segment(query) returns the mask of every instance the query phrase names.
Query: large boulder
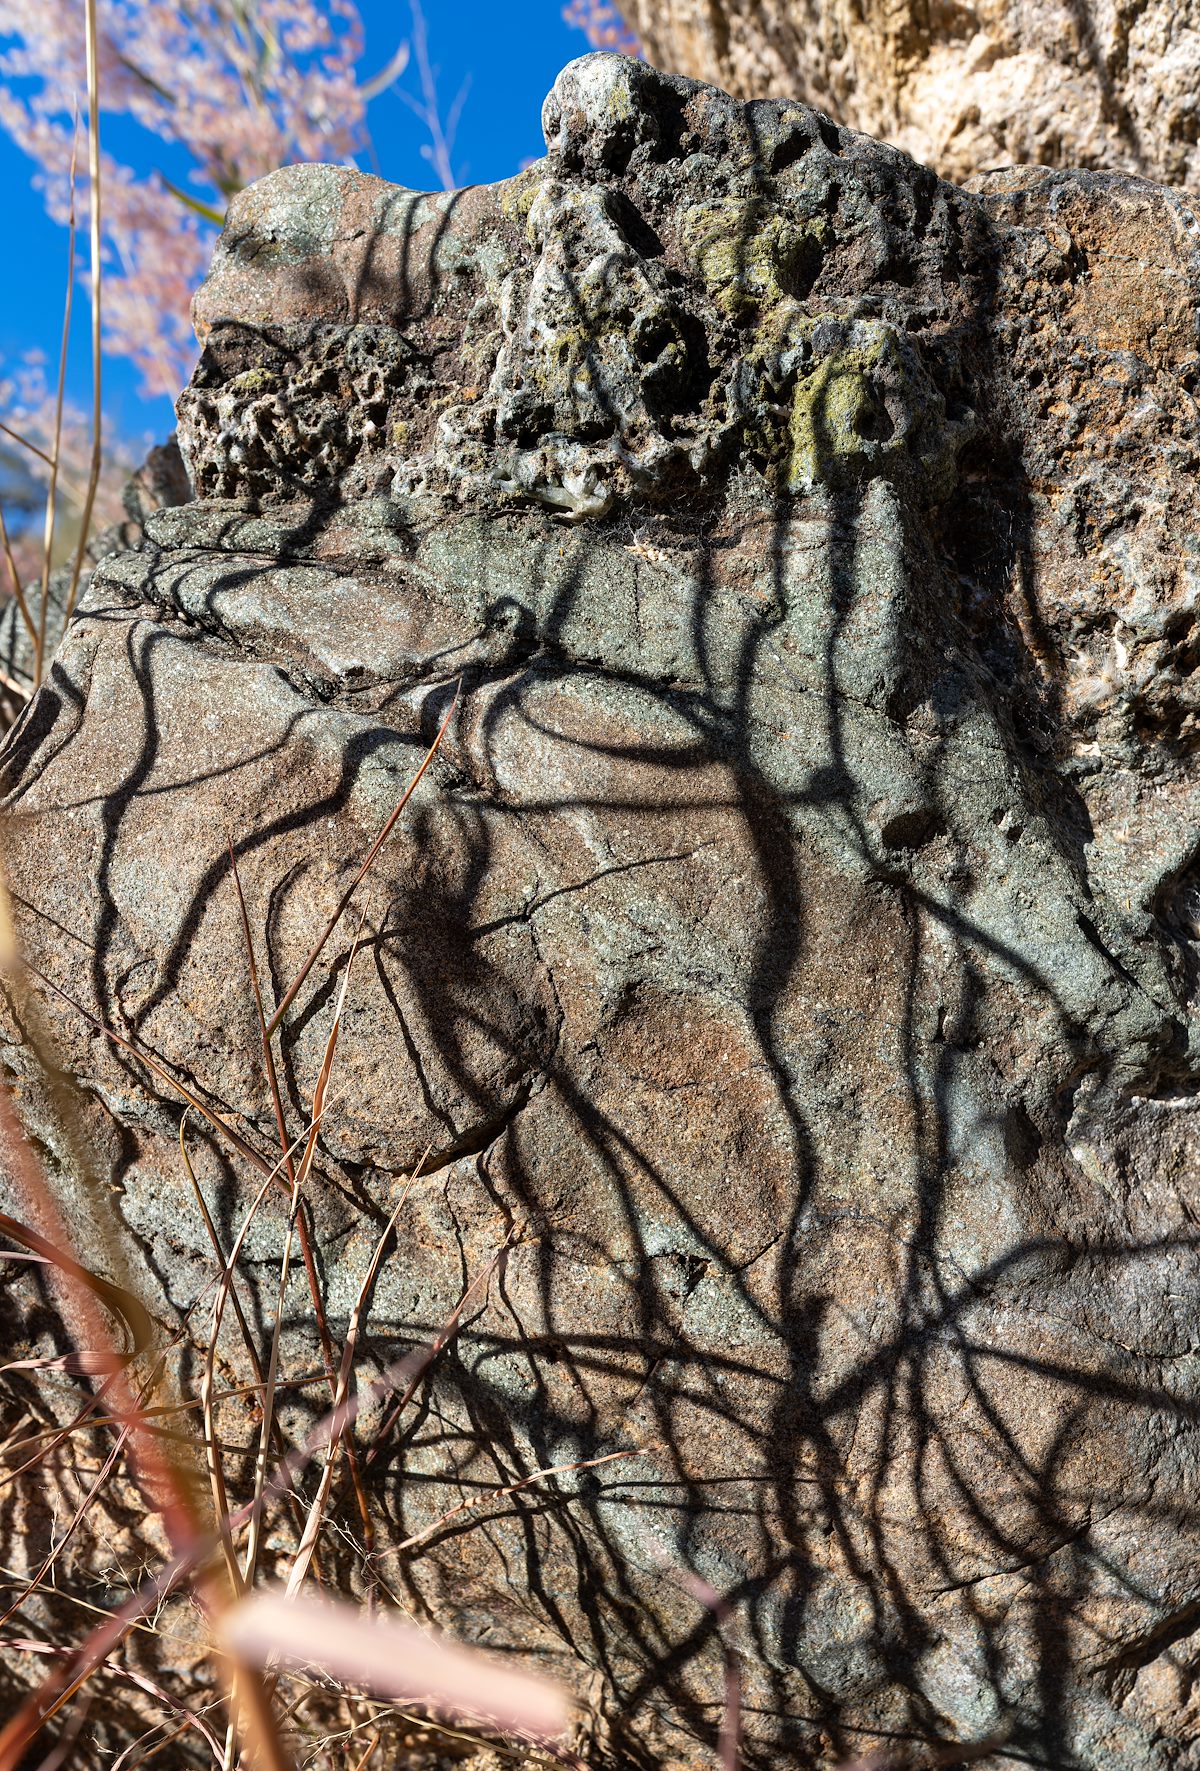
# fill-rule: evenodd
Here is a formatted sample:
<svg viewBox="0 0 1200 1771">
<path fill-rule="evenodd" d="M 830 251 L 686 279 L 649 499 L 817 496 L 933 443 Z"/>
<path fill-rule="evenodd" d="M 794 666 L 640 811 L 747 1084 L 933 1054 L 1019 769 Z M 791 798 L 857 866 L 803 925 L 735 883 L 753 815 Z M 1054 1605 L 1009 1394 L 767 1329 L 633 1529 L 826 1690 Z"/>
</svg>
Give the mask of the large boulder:
<svg viewBox="0 0 1200 1771">
<path fill-rule="evenodd" d="M 1195 0 L 1139 0 L 1137 5 L 1076 0 L 983 0 L 932 6 L 921 0 L 757 0 L 617 0 L 648 54 L 659 66 L 717 82 L 745 99 L 794 95 L 831 112 L 839 121 L 889 139 L 951 179 L 1011 163 L 1121 170 L 1193 188 L 1200 184 L 1200 7 Z"/>
<path fill-rule="evenodd" d="M 427 197 L 338 166 L 287 168 L 238 196 L 195 311 L 204 354 L 178 414 L 196 502 L 147 517 L 145 549 L 104 561 L 5 757 L 12 894 L 57 1052 L 82 1087 L 98 1173 L 84 1202 L 16 1016 L 4 1057 L 77 1221 L 110 1204 L 161 1328 L 203 1340 L 213 1255 L 178 1156 L 178 1097 L 96 1021 L 153 1055 L 265 1153 L 275 1135 L 226 844 L 235 843 L 265 992 L 278 1002 L 458 694 L 446 740 L 359 894 L 363 920 L 309 1202 L 331 1332 L 339 1343 L 378 1234 L 416 1172 L 370 1307 L 374 1358 L 430 1336 L 507 1238 L 507 1257 L 432 1375 L 420 1415 L 370 1471 L 380 1545 L 403 1540 L 464 1498 L 542 1467 L 634 1448 L 637 1457 L 478 1509 L 381 1568 L 421 1613 L 569 1673 L 628 1761 L 708 1765 L 722 1700 L 717 1622 L 670 1574 L 686 1567 L 730 1599 L 750 1764 L 802 1768 L 883 1743 L 920 1765 L 931 1741 L 1002 1742 L 1003 1760 L 1135 1771 L 1189 1763 L 1200 1728 L 1200 1518 L 1197 1023 L 1200 893 L 1197 221 L 1181 195 L 1118 174 L 1001 173 L 972 195 L 797 103 L 750 103 L 613 56 L 566 68 L 545 105 L 547 157 L 504 184 Z M 347 916 L 283 1021 L 282 1093 L 293 1136 L 303 1128 L 359 912 Z M 227 1239 L 258 1177 L 192 1114 L 194 1159 Z M 243 1269 L 269 1319 L 285 1201 L 250 1236 Z M 312 1310 L 300 1280 L 287 1333 L 289 1371 L 312 1368 Z"/>
</svg>

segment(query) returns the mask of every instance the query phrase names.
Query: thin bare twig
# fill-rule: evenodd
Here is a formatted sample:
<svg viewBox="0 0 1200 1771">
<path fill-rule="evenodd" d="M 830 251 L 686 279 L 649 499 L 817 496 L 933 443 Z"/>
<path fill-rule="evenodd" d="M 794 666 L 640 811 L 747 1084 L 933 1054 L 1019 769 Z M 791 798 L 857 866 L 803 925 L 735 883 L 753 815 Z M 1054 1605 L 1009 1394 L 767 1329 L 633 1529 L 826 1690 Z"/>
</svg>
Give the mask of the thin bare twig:
<svg viewBox="0 0 1200 1771">
<path fill-rule="evenodd" d="M 428 1350 L 428 1356 L 415 1367 L 400 1398 L 386 1417 L 364 1462 L 364 1468 L 369 1468 L 382 1449 L 384 1442 L 410 1402 L 428 1367 L 456 1334 L 463 1314 L 475 1294 L 482 1288 L 485 1293 L 491 1277 L 518 1233 L 514 1228 L 483 1270 L 468 1286 L 459 1302 Z"/>
<path fill-rule="evenodd" d="M 36 1592 L 62 1553 L 85 1516 L 92 1502 L 108 1480 L 133 1430 L 132 1422 L 125 1421 L 111 1450 L 84 1496 L 65 1531 L 57 1536 L 38 1569 L 28 1580 L 24 1588 L 0 1616 L 0 1627 L 7 1625 Z M 165 1350 L 157 1360 L 148 1378 L 141 1387 L 136 1398 L 139 1408 L 158 1382 L 166 1356 Z"/>
<path fill-rule="evenodd" d="M 267 1025 L 248 912 L 232 837 L 228 837 L 228 849 L 233 879 L 236 891 L 265 1067 L 272 1099 L 280 1145 L 284 1153 L 289 1185 L 295 1197 L 296 1175 L 289 1149 L 285 1117 L 272 1044 L 272 1035 L 275 1024 Z M 320 1279 L 301 1202 L 292 1221 L 296 1226 L 331 1394 L 336 1398 L 337 1385 L 332 1342 L 321 1292 Z M 352 1446 L 347 1447 L 359 1514 L 369 1541 L 374 1537 L 356 1456 Z M 315 1122 L 311 1142 L 315 1153 Z M 307 1161 L 311 1167 L 311 1153 L 306 1152 Z"/>
<path fill-rule="evenodd" d="M 233 1272 L 192 1165 L 186 1146 L 187 1107 L 180 1120 L 179 1136 L 181 1157 L 222 1275 L 222 1285 L 226 1285 L 260 1395 L 265 1387 L 265 1378 L 258 1352 L 233 1277 Z M 220 1325 L 220 1312 L 215 1319 L 200 1397 L 195 1401 L 203 1413 L 206 1441 L 216 1453 L 215 1408 L 221 1401 L 254 1392 L 248 1387 L 218 1393 L 213 1389 L 214 1375 L 212 1368 Z M 273 1437 L 277 1455 L 282 1457 L 286 1451 L 282 1435 L 276 1422 Z M 304 1517 L 294 1496 L 292 1502 L 298 1530 L 302 1528 Z M 210 1469 L 210 1485 L 217 1500 L 219 1486 Z"/>
<path fill-rule="evenodd" d="M 59 1676 L 30 1697 L 0 1735 L 0 1771 L 16 1771 L 20 1755 L 11 1755 L 13 1744 L 24 1750 L 35 1731 L 59 1711 L 140 1622 L 197 1572 L 218 1547 L 218 1539 L 211 1535 L 178 1552 L 115 1613 L 110 1613 L 79 1648 Z M 388 1393 L 406 1380 L 405 1398 L 411 1397 L 419 1381 L 453 1334 L 468 1300 L 499 1266 L 513 1240 L 512 1232 L 479 1276 L 469 1285 L 452 1317 L 434 1342 L 411 1351 L 392 1364 L 363 1394 L 351 1395 L 316 1424 L 299 1447 L 283 1458 L 257 1500 L 246 1504 L 228 1520 L 230 1531 L 237 1531 L 266 1506 L 289 1491 L 299 1475 L 332 1440 L 342 1434 L 368 1401 Z"/>
<path fill-rule="evenodd" d="M 15 560 L 2 505 L 0 505 L 0 538 L 7 570 L 9 575 L 12 594 L 35 649 L 37 642 L 37 625 L 28 605 L 20 579 L 20 572 Z M 17 689 L 22 693 L 29 693 L 16 684 L 6 681 L 6 686 Z M 0 425 L 0 429 L 8 428 Z"/>
<path fill-rule="evenodd" d="M 517 1481 L 503 1486 L 488 1488 L 479 1494 L 467 1497 L 430 1524 L 400 1543 L 377 1554 L 376 1560 L 413 1549 L 435 1535 L 454 1519 L 467 1512 L 512 1496 L 552 1476 L 586 1471 L 611 1463 L 642 1455 L 641 1448 L 630 1448 L 587 1460 L 577 1460 L 539 1469 Z"/>
<path fill-rule="evenodd" d="M 451 106 L 443 126 L 435 72 L 429 57 L 426 21 L 420 0 L 410 0 L 413 45 L 421 87 L 420 100 L 400 89 L 397 94 L 423 124 L 430 138 L 420 151 L 433 168 L 442 190 L 453 191 L 458 183 L 453 164 L 453 152 L 458 123 L 470 88 L 470 75 L 464 82 Z"/>
<path fill-rule="evenodd" d="M 359 1290 L 349 1324 L 340 1367 L 334 1401 L 337 1408 L 343 1404 L 348 1390 L 362 1317 L 385 1252 L 386 1246 L 411 1189 L 411 1179 L 406 1186 L 378 1241 Z M 298 1592 L 303 1583 L 315 1549 L 321 1524 L 326 1510 L 336 1464 L 336 1453 L 342 1437 L 340 1433 L 329 1445 L 317 1492 L 313 1500 L 286 1585 L 289 1597 Z"/>
<path fill-rule="evenodd" d="M 266 1475 L 270 1427 L 274 1417 L 274 1399 L 284 1319 L 293 1231 L 301 1206 L 302 1190 L 311 1168 L 341 1026 L 347 991 L 357 946 L 357 937 L 341 983 L 320 1071 L 314 1091 L 310 1129 L 299 1167 L 294 1173 L 288 1225 L 281 1265 L 276 1315 L 272 1336 L 263 1402 L 263 1422 L 254 1480 L 254 1496 L 256 1504 L 261 1498 Z M 253 1584 L 263 1515 L 260 1507 L 252 1519 L 244 1569 L 244 1583 L 247 1588 Z M 338 1385 L 335 1379 L 333 1395 L 335 1408 L 339 1405 Z"/>
<path fill-rule="evenodd" d="M 278 1178 L 278 1170 L 222 1117 L 206 1106 L 200 1098 L 143 1047 L 117 1032 L 88 1010 L 37 966 L 26 960 L 27 969 L 108 1039 L 135 1057 L 228 1140 L 234 1149 L 260 1173 L 270 1173 Z"/>
<path fill-rule="evenodd" d="M 47 466 L 53 466 L 53 457 L 23 434 L 0 420 L 0 431 L 11 438 L 20 445 L 43 461 Z"/>
</svg>

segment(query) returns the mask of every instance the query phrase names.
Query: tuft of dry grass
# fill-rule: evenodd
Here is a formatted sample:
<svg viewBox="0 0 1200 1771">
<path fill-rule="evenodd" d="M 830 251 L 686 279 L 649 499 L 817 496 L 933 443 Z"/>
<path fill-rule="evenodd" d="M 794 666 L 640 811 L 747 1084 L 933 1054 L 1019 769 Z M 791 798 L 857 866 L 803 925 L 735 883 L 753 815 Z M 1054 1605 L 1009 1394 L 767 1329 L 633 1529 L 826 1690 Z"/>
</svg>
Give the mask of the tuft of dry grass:
<svg viewBox="0 0 1200 1771">
<path fill-rule="evenodd" d="M 66 370 L 71 336 L 76 268 L 77 218 L 76 212 L 78 117 L 70 157 L 65 296 L 49 451 L 6 423 L 0 429 L 37 458 L 46 469 L 46 495 L 36 603 L 32 605 L 13 548 L 5 512 L 0 501 L 0 539 L 8 585 L 31 646 L 33 690 L 41 686 L 46 669 L 52 571 L 63 461 L 63 426 Z M 90 457 L 87 484 L 83 494 L 76 547 L 66 597 L 66 619 L 72 614 L 87 554 L 103 462 L 102 389 L 102 212 L 96 12 L 96 0 L 85 0 L 85 34 L 87 54 L 92 401 Z M 6 675 L 2 685 L 18 703 L 27 699 L 28 689 Z"/>
</svg>

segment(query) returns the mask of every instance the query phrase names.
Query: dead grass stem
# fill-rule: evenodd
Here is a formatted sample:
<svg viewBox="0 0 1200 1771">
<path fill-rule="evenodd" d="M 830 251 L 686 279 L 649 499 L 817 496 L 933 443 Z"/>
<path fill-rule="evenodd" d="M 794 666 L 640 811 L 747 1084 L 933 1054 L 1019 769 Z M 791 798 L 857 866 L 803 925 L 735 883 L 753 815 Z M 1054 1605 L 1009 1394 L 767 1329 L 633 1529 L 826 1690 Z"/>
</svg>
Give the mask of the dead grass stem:
<svg viewBox="0 0 1200 1771">
<path fill-rule="evenodd" d="M 102 197 L 99 111 L 99 77 L 97 35 L 97 0 L 85 0 L 85 21 L 88 111 L 89 229 L 91 284 L 91 336 L 93 393 L 91 461 L 77 548 L 64 610 L 67 621 L 73 613 L 89 539 L 102 462 L 103 440 L 102 396 L 102 301 L 103 279 L 102 250 Z"/>
</svg>

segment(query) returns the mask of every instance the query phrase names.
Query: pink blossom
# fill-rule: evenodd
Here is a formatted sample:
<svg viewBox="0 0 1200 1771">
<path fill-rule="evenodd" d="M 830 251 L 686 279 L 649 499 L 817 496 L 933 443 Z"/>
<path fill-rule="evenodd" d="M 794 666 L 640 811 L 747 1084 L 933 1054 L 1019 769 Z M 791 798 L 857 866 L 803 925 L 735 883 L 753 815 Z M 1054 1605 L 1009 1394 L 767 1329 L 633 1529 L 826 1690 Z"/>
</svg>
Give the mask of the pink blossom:
<svg viewBox="0 0 1200 1771">
<path fill-rule="evenodd" d="M 613 51 L 635 57 L 641 54 L 639 42 L 611 0 L 573 0 L 563 9 L 563 17 L 568 24 L 584 33 L 594 49 Z"/>
<path fill-rule="evenodd" d="M 29 352 L 17 364 L 0 363 L 0 410 L 4 424 L 23 441 L 0 434 L 6 453 L 19 457 L 32 483 L 45 487 L 50 467 L 45 457 L 53 451 L 55 431 L 55 394 L 47 381 L 41 352 Z M 74 542 L 85 500 L 91 453 L 90 417 L 68 401 L 63 408 L 59 450 L 58 492 L 60 515 L 55 563 L 65 556 Z M 112 449 L 101 476 L 92 522 L 93 531 L 100 531 L 123 517 L 121 492 L 130 473 L 149 447 L 152 438 L 131 439 Z M 42 567 L 41 515 L 24 527 L 14 513 L 6 511 L 14 559 L 21 582 L 28 585 L 40 576 Z M 7 564 L 0 566 L 0 590 L 9 593 Z"/>
<path fill-rule="evenodd" d="M 107 347 L 138 362 L 148 392 L 174 394 L 187 375 L 194 349 L 188 318 L 189 300 L 210 256 L 213 226 L 231 194 L 281 164 L 297 160 L 346 161 L 363 142 L 367 92 L 356 71 L 363 48 L 363 23 L 350 0 L 99 0 L 99 86 L 103 114 L 128 116 L 159 140 L 184 149 L 192 161 L 187 190 L 173 190 L 162 176 L 143 177 L 106 155 L 103 162 Z M 0 124 L 36 163 L 50 214 L 66 221 L 75 112 L 86 113 L 84 47 L 79 8 L 41 0 L 0 0 L 0 32 L 17 40 L 0 58 Z"/>
</svg>

